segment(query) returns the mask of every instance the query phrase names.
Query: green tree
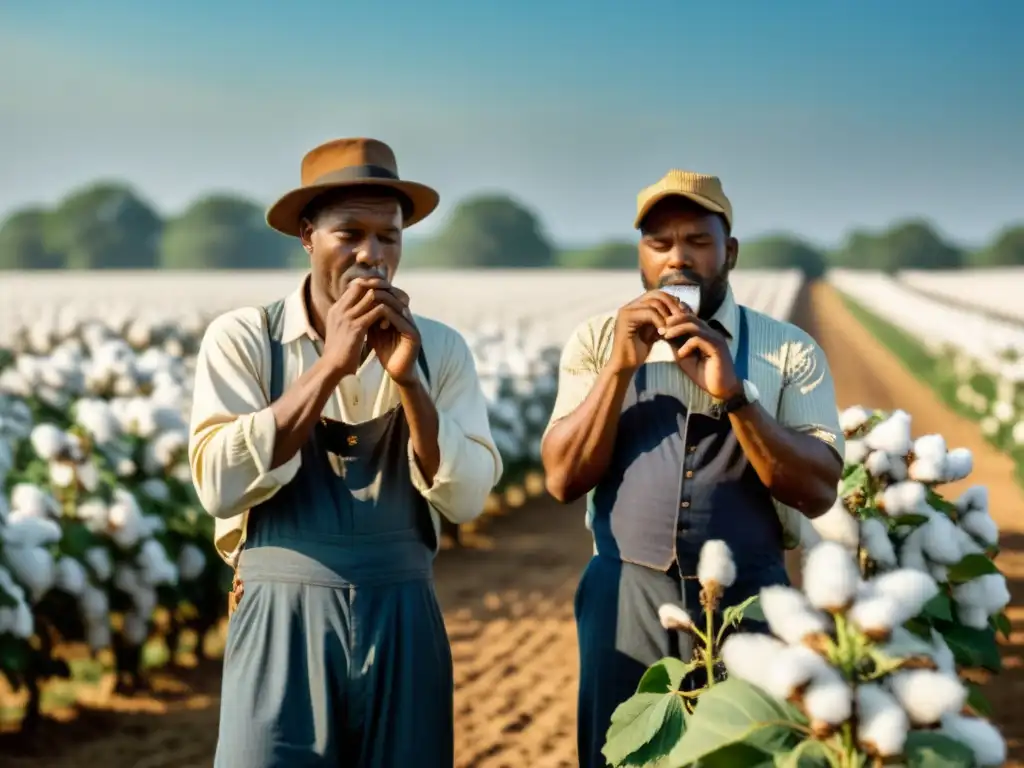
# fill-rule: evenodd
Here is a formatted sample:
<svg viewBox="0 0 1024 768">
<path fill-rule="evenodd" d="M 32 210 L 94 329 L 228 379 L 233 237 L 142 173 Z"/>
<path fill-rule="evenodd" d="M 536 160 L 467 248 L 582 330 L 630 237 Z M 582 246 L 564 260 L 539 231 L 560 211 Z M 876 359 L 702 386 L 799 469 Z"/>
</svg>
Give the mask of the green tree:
<svg viewBox="0 0 1024 768">
<path fill-rule="evenodd" d="M 809 280 L 821 277 L 826 270 L 826 257 L 822 251 L 794 236 L 783 234 L 765 236 L 748 242 L 741 243 L 738 264 L 739 268 L 760 269 L 800 269 Z"/>
<path fill-rule="evenodd" d="M 49 222 L 50 214 L 43 208 L 28 208 L 12 214 L 0 226 L 0 269 L 58 269 L 64 266 L 61 255 L 47 249 L 46 244 L 45 229 Z"/>
<path fill-rule="evenodd" d="M 160 244 L 160 266 L 173 269 L 274 269 L 292 266 L 296 261 L 297 241 L 273 230 L 265 223 L 263 208 L 250 201 L 231 195 L 210 195 L 195 202 L 179 216 L 167 223 Z"/>
<path fill-rule="evenodd" d="M 990 245 L 971 254 L 968 261 L 971 267 L 993 267 L 1024 266 L 1024 224 L 1005 228 Z"/>
<path fill-rule="evenodd" d="M 159 215 L 126 185 L 113 182 L 101 182 L 74 192 L 66 197 L 49 216 L 44 228 L 46 249 L 51 253 L 62 255 L 65 269 L 117 269 L 150 268 L 156 266 L 157 243 L 163 226 Z"/>
<path fill-rule="evenodd" d="M 846 268 L 876 270 L 893 273 L 903 269 L 932 270 L 953 269 L 962 267 L 964 263 L 964 252 L 959 247 L 943 239 L 928 222 L 918 219 L 899 223 L 882 233 L 871 233 L 861 230 L 851 233 L 843 247 L 834 256 L 833 263 Z"/>
<path fill-rule="evenodd" d="M 408 256 L 408 265 L 416 267 L 481 268 L 547 267 L 553 264 L 553 249 L 534 213 L 509 197 L 502 195 L 488 195 L 473 198 L 460 202 L 453 211 L 446 225 L 438 235 L 414 249 Z"/>
<path fill-rule="evenodd" d="M 636 269 L 638 262 L 637 244 L 633 243 L 620 241 L 609 241 L 590 248 L 572 249 L 560 251 L 557 256 L 557 266 L 570 269 Z"/>
</svg>

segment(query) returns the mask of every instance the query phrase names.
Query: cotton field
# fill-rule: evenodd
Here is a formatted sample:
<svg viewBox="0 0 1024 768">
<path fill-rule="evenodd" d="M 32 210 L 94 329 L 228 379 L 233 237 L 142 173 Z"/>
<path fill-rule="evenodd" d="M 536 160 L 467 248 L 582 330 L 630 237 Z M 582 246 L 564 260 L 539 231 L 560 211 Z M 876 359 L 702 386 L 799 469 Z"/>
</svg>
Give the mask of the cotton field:
<svg viewBox="0 0 1024 768">
<path fill-rule="evenodd" d="M 900 281 L 940 299 L 947 298 L 960 303 L 979 307 L 1009 318 L 1015 318 L 1024 322 L 1024 303 L 1021 299 L 1021 293 L 1024 288 L 1024 268 L 1011 267 L 968 271 L 905 271 L 899 274 Z"/>
<path fill-rule="evenodd" d="M 934 369 L 923 373 L 952 407 L 979 421 L 982 431 L 989 441 L 1015 458 L 1019 475 L 1024 481 L 1024 324 L 996 319 L 962 307 L 953 306 L 916 290 L 910 286 L 928 287 L 931 291 L 942 285 L 953 294 L 953 280 L 945 277 L 924 278 L 917 274 L 906 282 L 878 273 L 835 271 L 829 276 L 833 285 L 867 310 L 920 341 L 934 359 Z M 988 294 L 981 288 L 983 279 L 979 274 L 967 272 L 957 278 L 963 289 L 955 292 L 962 303 L 986 302 Z M 988 286 L 994 301 L 1014 288 L 1012 284 L 1000 287 L 993 284 Z"/>
</svg>

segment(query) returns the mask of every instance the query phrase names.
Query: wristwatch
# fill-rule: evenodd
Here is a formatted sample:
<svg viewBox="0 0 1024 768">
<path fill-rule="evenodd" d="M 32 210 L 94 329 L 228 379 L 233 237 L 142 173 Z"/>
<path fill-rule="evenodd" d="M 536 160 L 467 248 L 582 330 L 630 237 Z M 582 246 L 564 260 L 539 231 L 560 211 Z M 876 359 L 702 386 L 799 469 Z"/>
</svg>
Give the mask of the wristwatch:
<svg viewBox="0 0 1024 768">
<path fill-rule="evenodd" d="M 742 388 L 740 392 L 727 400 L 721 402 L 718 406 L 719 412 L 726 415 L 733 413 L 745 407 L 758 401 L 759 397 L 759 393 L 755 385 L 750 381 L 745 379 L 742 383 Z"/>
</svg>

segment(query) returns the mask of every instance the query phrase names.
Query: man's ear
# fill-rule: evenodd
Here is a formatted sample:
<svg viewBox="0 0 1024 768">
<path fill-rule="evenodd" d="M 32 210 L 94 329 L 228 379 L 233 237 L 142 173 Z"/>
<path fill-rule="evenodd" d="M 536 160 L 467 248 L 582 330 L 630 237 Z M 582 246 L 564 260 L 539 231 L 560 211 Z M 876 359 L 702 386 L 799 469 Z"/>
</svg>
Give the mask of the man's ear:
<svg viewBox="0 0 1024 768">
<path fill-rule="evenodd" d="M 735 268 L 738 261 L 739 249 L 739 241 L 734 237 L 728 237 L 726 245 L 726 264 L 728 269 L 731 270 Z"/>
<path fill-rule="evenodd" d="M 313 249 L 312 240 L 312 236 L 314 229 L 313 224 L 307 219 L 303 218 L 299 223 L 298 234 L 301 243 L 306 252 L 311 254 Z"/>
</svg>

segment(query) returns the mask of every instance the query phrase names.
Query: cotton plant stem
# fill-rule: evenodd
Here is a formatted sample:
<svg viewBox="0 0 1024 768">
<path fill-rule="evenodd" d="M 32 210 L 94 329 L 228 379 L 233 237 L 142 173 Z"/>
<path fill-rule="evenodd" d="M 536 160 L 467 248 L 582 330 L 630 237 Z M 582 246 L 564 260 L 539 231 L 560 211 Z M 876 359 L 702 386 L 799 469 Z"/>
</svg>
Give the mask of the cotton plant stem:
<svg viewBox="0 0 1024 768">
<path fill-rule="evenodd" d="M 707 678 L 706 688 L 712 687 L 715 683 L 714 678 L 714 669 L 715 651 L 713 637 L 713 620 L 712 611 L 710 606 L 705 608 L 705 631 L 706 635 L 705 646 L 705 662 Z"/>
</svg>

